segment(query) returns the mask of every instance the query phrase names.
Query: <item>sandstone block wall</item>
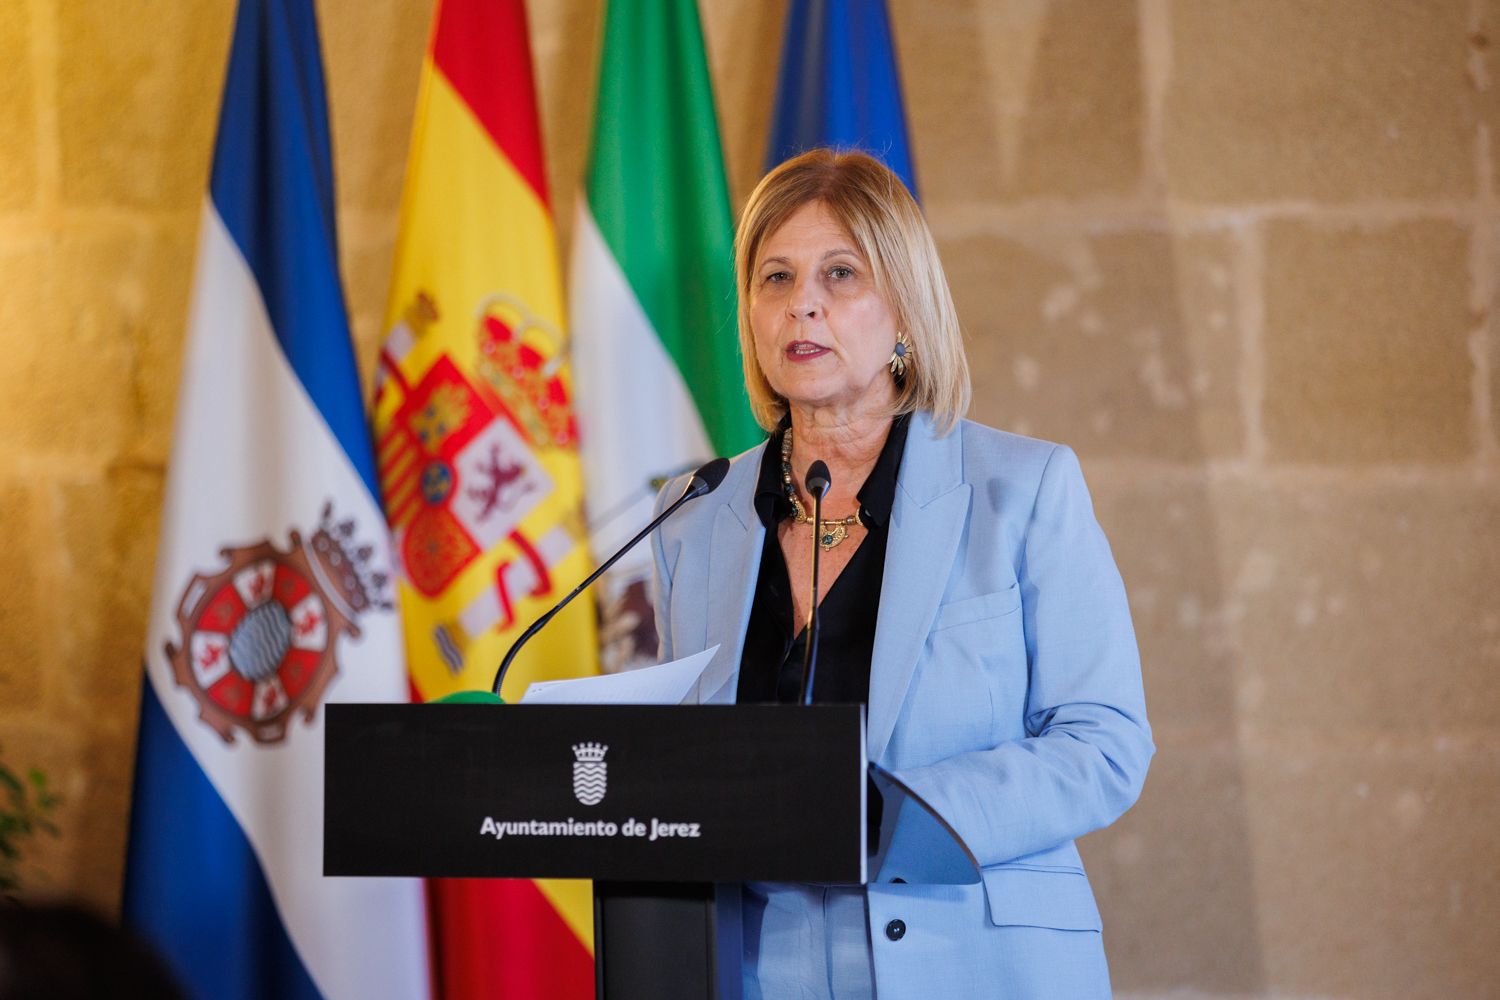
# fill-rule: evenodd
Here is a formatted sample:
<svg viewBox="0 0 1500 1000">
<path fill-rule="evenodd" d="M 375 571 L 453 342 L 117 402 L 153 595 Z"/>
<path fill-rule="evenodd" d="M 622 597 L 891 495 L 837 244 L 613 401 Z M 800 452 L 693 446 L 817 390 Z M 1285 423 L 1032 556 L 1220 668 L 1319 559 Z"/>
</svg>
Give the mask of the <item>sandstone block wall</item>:
<svg viewBox="0 0 1500 1000">
<path fill-rule="evenodd" d="M 1483 0 L 891 0 L 921 188 L 969 337 L 978 419 L 1076 446 L 1132 597 L 1159 753 L 1142 802 L 1119 825 L 1085 839 L 1119 994 L 1132 997 L 1482 997 L 1500 989 L 1500 437 L 1500 345 L 1494 315 L 1500 231 L 1495 185 L 1499 3 Z M 31 884 L 114 908 L 119 889 L 145 621 L 197 226 L 234 6 L 227 0 L 151 4 L 18 0 L 0 5 L 0 121 L 0 527 L 0 742 L 10 763 L 44 765 L 64 799 L 61 840 L 41 844 Z M 344 274 L 366 376 L 378 339 L 429 0 L 319 0 L 336 148 Z M 601 0 L 533 2 L 532 28 L 554 205 L 565 244 L 586 151 Z M 785 3 L 703 2 L 732 191 L 741 200 L 760 173 Z"/>
</svg>

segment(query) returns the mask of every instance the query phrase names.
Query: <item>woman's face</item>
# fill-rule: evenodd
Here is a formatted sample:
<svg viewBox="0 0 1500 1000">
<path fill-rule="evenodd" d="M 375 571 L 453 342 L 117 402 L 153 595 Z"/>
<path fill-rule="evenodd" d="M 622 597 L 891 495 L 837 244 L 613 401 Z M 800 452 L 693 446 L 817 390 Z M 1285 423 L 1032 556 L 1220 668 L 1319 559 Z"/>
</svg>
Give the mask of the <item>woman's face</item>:
<svg viewBox="0 0 1500 1000">
<path fill-rule="evenodd" d="M 887 367 L 898 330 L 893 309 L 876 287 L 868 261 L 858 252 L 854 241 L 821 201 L 805 204 L 763 243 L 752 274 L 750 318 L 756 357 L 772 388 L 796 408 L 829 408 L 851 417 L 871 411 L 889 412 L 897 392 Z"/>
</svg>

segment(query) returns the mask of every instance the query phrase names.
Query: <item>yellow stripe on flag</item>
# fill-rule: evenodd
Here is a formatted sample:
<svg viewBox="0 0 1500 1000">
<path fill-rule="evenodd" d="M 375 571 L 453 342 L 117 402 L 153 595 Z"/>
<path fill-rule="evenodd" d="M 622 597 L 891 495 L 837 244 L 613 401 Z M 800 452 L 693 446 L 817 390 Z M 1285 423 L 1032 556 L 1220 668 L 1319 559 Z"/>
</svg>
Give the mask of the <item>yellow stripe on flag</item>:
<svg viewBox="0 0 1500 1000">
<path fill-rule="evenodd" d="M 594 914 L 593 909 L 592 883 L 588 881 L 555 879 L 536 879 L 534 883 L 592 954 L 594 946 L 592 934 Z"/>
<path fill-rule="evenodd" d="M 498 661 L 523 629 L 577 584 L 592 567 L 581 510 L 582 490 L 554 227 L 542 191 L 540 147 L 530 82 L 510 71 L 530 72 L 521 2 L 444 0 L 423 72 L 402 207 L 387 322 L 386 372 L 375 413 L 387 512 L 400 559 L 401 604 L 410 677 L 424 701 L 463 689 L 488 689 Z M 591 980 L 581 960 L 592 951 L 592 893 L 588 882 L 544 880 L 531 885 L 458 881 L 431 886 L 442 949 L 437 978 L 449 995 L 497 995 L 534 979 L 582 998 Z M 513 665 L 503 695 L 512 702 L 531 681 L 598 673 L 598 654 L 593 597 L 585 593 L 534 639 Z M 503 928 L 516 919 L 533 920 L 530 953 L 505 949 Z M 565 963 L 546 970 L 532 969 L 541 953 Z M 477 63 L 465 58 L 465 49 L 484 54 Z M 453 72 L 459 89 L 437 67 Z"/>
<path fill-rule="evenodd" d="M 400 220 L 400 243 L 386 327 L 393 325 L 419 289 L 438 290 L 446 301 L 475 303 L 497 290 L 497 280 L 521 296 L 544 319 L 561 329 L 563 313 L 554 229 L 547 208 L 498 150 L 445 79 L 430 70 L 430 95 L 420 136 L 422 151 L 415 150 Z M 449 312 L 439 318 L 400 365 L 404 373 L 424 370 L 441 351 L 472 366 L 478 348 L 467 334 L 470 315 Z"/>
<path fill-rule="evenodd" d="M 413 387 L 440 358 L 448 358 L 470 381 L 483 382 L 480 339 L 475 332 L 482 304 L 499 296 L 524 308 L 537 325 L 522 337 L 525 343 L 548 357 L 562 352 L 562 304 L 553 226 L 546 206 L 503 156 L 446 80 L 429 69 L 427 102 L 417 134 L 403 210 L 388 322 L 393 325 L 422 294 L 438 311 L 398 366 Z M 576 447 L 538 448 L 533 452 L 553 486 L 553 493 L 520 523 L 517 530 L 534 545 L 560 524 L 572 538 L 572 548 L 551 569 L 552 585 L 543 595 L 511 594 L 512 627 L 466 634 L 462 671 L 456 675 L 431 637 L 439 627 L 458 622 L 472 603 L 496 588 L 496 573 L 505 564 L 525 564 L 529 554 L 504 540 L 479 556 L 437 595 L 422 594 L 403 579 L 401 601 L 408 624 L 408 653 L 412 676 L 423 697 L 432 698 L 456 689 L 487 687 L 496 664 L 519 632 L 591 569 L 578 510 L 583 490 Z M 506 686 L 507 697 L 516 697 L 533 680 L 597 673 L 594 615 L 591 602 L 584 597 L 560 615 L 515 663 Z M 377 424 L 385 428 L 405 399 L 401 392 L 388 391 L 382 398 Z"/>
</svg>

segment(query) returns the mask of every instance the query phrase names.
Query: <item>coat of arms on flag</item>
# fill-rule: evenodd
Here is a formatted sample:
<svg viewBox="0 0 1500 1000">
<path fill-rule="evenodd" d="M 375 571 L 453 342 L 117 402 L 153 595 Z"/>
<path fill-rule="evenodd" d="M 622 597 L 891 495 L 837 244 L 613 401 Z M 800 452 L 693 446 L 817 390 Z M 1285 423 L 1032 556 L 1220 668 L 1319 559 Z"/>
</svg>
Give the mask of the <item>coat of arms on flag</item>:
<svg viewBox="0 0 1500 1000">
<path fill-rule="evenodd" d="M 496 665 L 524 627 L 588 573 L 572 380 L 523 0 L 440 0 L 426 56 L 403 196 L 373 418 L 381 493 L 392 530 L 401 616 L 412 689 L 423 701 L 490 686 Z M 444 996 L 593 996 L 592 897 L 587 884 L 560 881 L 438 881 L 430 883 L 431 913 L 436 924 L 435 982 Z M 585 595 L 561 614 L 520 656 L 507 676 L 512 695 L 532 681 L 597 673 L 593 595 Z"/>
<path fill-rule="evenodd" d="M 371 607 L 393 610 L 385 594 L 386 574 L 368 569 L 372 547 L 355 545 L 355 520 L 334 521 L 332 501 L 325 504 L 320 525 L 306 541 L 293 529 L 287 549 L 278 548 L 269 540 L 220 550 L 226 564 L 216 572 L 195 574 L 178 601 L 176 616 L 182 643 L 165 642 L 165 651 L 178 685 L 188 690 L 199 703 L 200 717 L 230 743 L 238 730 L 248 733 L 258 744 L 282 741 L 289 721 L 298 710 L 311 721 L 326 687 L 337 671 L 337 641 L 342 635 L 360 636 L 358 617 Z"/>
<path fill-rule="evenodd" d="M 515 552 L 495 570 L 492 584 L 434 629 L 430 640 L 451 671 L 459 672 L 469 638 L 493 628 L 506 632 L 516 625 L 516 604 L 520 597 L 542 597 L 553 592 L 552 569 L 577 546 L 578 527 L 562 507 L 538 530 L 527 531 L 527 521 L 554 493 L 555 485 L 540 456 L 556 449 L 571 449 L 577 441 L 569 390 L 560 373 L 565 345 L 555 328 L 510 294 L 491 294 L 475 305 L 472 335 L 479 352 L 469 375 L 446 353 L 440 353 L 414 383 L 402 372 L 429 325 L 441 317 L 443 307 L 425 290 L 406 309 L 383 350 L 379 406 L 392 414 L 377 442 L 379 468 L 396 548 L 406 580 L 426 598 L 439 598 L 484 553 L 506 542 Z M 386 396 L 400 394 L 394 405 Z"/>
<path fill-rule="evenodd" d="M 387 533 L 378 500 L 375 460 L 339 275 L 334 176 L 314 0 L 239 0 L 199 241 L 146 644 L 122 918 L 158 949 L 189 996 L 222 998 L 426 998 L 431 992 L 424 888 L 416 879 L 332 879 L 322 874 L 325 703 L 405 701 L 410 697 Z"/>
</svg>

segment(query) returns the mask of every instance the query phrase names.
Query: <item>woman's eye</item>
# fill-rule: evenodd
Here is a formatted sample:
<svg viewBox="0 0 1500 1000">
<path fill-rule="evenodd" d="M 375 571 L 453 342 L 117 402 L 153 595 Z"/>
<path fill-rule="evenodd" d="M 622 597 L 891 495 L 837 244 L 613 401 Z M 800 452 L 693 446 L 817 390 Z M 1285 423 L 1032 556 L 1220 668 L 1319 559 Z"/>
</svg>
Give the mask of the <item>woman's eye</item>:
<svg viewBox="0 0 1500 1000">
<path fill-rule="evenodd" d="M 769 274 L 763 279 L 765 283 L 779 283 L 789 279 L 788 273 L 784 271 L 777 271 Z"/>
<path fill-rule="evenodd" d="M 829 277 L 840 280 L 852 277 L 854 273 L 851 267 L 842 265 L 838 265 L 829 269 L 828 273 Z"/>
</svg>

